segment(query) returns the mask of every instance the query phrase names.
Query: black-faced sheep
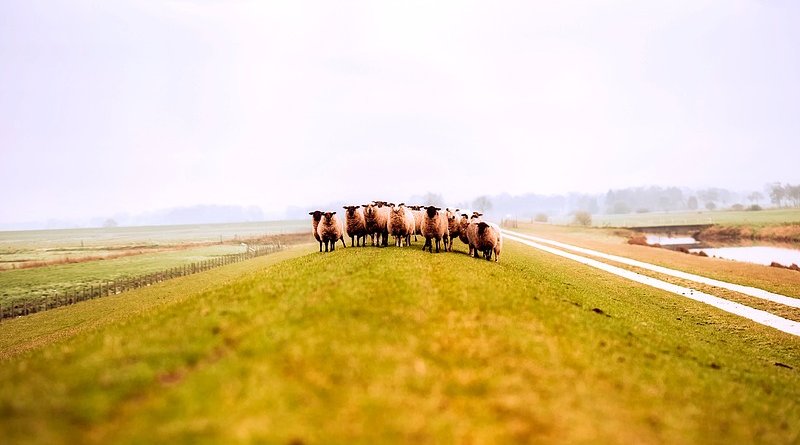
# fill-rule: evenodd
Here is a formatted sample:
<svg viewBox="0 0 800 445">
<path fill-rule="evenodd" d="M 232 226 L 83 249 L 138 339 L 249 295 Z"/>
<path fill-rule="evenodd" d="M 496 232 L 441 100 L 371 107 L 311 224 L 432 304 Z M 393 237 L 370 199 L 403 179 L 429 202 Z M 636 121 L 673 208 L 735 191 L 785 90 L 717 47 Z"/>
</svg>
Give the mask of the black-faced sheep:
<svg viewBox="0 0 800 445">
<path fill-rule="evenodd" d="M 364 205 L 365 220 L 367 228 L 367 233 L 371 236 L 373 246 L 377 245 L 384 247 L 388 246 L 388 211 L 390 209 L 386 206 L 384 201 L 373 201 L 374 204 L 370 204 Z"/>
<path fill-rule="evenodd" d="M 410 237 L 415 232 L 415 226 L 414 217 L 412 211 L 403 204 L 395 205 L 389 202 L 390 212 L 388 220 L 388 230 L 390 235 L 395 237 L 395 246 L 401 247 L 404 241 L 406 246 L 410 245 L 411 241 Z"/>
<path fill-rule="evenodd" d="M 469 247 L 469 255 L 478 258 L 478 253 L 475 247 L 477 238 L 477 225 L 482 222 L 481 217 L 482 215 L 477 212 L 473 212 L 473 215 L 469 219 L 469 223 L 466 230 L 467 237 L 468 241 L 467 243 Z"/>
<path fill-rule="evenodd" d="M 335 247 L 337 241 L 341 240 L 344 248 L 346 246 L 342 224 L 336 216 L 336 212 L 324 212 L 317 228 L 318 233 L 321 241 L 325 246 L 325 252 L 334 251 Z"/>
<path fill-rule="evenodd" d="M 444 251 L 448 250 L 449 233 L 448 228 L 448 222 L 445 214 L 441 212 L 441 208 L 431 206 L 427 206 L 423 214 L 423 219 L 421 227 L 422 234 L 425 238 L 425 243 L 422 249 L 424 251 L 426 246 L 431 253 L 433 252 L 432 240 L 435 240 L 437 254 L 440 250 L 440 243 L 444 239 Z"/>
<path fill-rule="evenodd" d="M 319 243 L 319 251 L 322 252 L 322 242 L 320 237 L 317 231 L 319 223 L 322 217 L 322 212 L 318 210 L 310 212 L 309 213 L 312 217 L 312 225 L 313 235 Z"/>
<path fill-rule="evenodd" d="M 496 263 L 499 259 L 499 255 L 502 248 L 502 236 L 499 227 L 493 224 L 484 222 L 480 222 L 477 226 L 477 236 L 475 242 L 475 250 L 483 253 L 484 258 L 491 261 L 493 252 Z"/>
<path fill-rule="evenodd" d="M 450 210 L 448 207 L 445 211 L 445 216 L 447 221 L 448 229 L 448 238 L 449 250 L 452 251 L 453 241 L 459 237 L 461 227 L 459 223 L 460 219 L 460 215 L 457 213 L 459 209 Z"/>
<path fill-rule="evenodd" d="M 424 206 L 419 206 L 413 205 L 415 206 L 408 206 L 411 210 L 414 217 L 415 223 L 414 241 L 417 242 L 417 235 L 422 235 L 421 229 L 422 225 L 423 213 Z"/>
<path fill-rule="evenodd" d="M 482 215 L 476 212 L 471 219 L 467 229 L 467 233 L 469 244 L 470 255 L 478 259 L 481 252 L 486 260 L 491 260 L 493 252 L 496 261 L 498 261 L 502 246 L 502 236 L 499 227 L 495 224 L 483 222 L 480 218 Z"/>
<path fill-rule="evenodd" d="M 365 245 L 366 239 L 366 221 L 365 216 L 359 206 L 344 206 L 345 211 L 345 232 L 351 239 L 351 247 L 357 246 L 361 246 Z"/>
</svg>

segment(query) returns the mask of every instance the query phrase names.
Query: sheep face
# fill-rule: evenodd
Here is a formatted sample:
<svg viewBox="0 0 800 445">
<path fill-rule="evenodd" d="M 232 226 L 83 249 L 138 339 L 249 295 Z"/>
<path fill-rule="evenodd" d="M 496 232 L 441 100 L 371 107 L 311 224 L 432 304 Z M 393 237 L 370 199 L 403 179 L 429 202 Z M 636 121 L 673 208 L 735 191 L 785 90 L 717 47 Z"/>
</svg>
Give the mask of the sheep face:
<svg viewBox="0 0 800 445">
<path fill-rule="evenodd" d="M 313 221 L 318 222 L 321 220 L 322 216 L 323 213 L 321 211 L 317 210 L 316 211 L 310 212 L 309 213 L 312 217 Z"/>
<path fill-rule="evenodd" d="M 346 206 L 342 207 L 346 210 L 346 215 L 352 218 L 353 217 L 355 216 L 355 210 L 361 207 L 357 205 L 358 206 Z"/>
<path fill-rule="evenodd" d="M 437 207 L 431 206 L 427 206 L 426 209 L 427 216 L 430 218 L 434 218 L 437 214 L 437 212 L 442 209 Z"/>
<path fill-rule="evenodd" d="M 326 212 L 323 214 L 323 218 L 326 223 L 330 223 L 333 216 L 334 214 L 335 216 L 336 212 Z"/>
</svg>

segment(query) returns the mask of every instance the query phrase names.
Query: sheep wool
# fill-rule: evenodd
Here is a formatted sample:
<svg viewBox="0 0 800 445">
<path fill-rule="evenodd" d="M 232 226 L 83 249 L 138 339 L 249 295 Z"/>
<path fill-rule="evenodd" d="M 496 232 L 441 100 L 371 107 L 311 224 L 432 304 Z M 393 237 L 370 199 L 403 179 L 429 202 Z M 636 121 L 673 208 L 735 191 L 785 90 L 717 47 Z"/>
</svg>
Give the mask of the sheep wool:
<svg viewBox="0 0 800 445">
<path fill-rule="evenodd" d="M 444 240 L 444 250 L 448 251 L 448 240 L 449 234 L 446 214 L 441 212 L 441 208 L 431 206 L 427 206 L 423 214 L 422 228 L 422 234 L 425 238 L 425 244 L 422 251 L 427 247 L 430 252 L 433 252 L 432 240 L 435 240 L 437 254 L 440 250 L 440 245 L 442 240 Z"/>
<path fill-rule="evenodd" d="M 322 212 L 318 210 L 310 212 L 309 213 L 312 217 L 312 233 L 315 238 L 319 243 L 319 251 L 322 252 L 322 242 L 320 237 L 317 231 L 319 223 L 322 217 Z"/>
<path fill-rule="evenodd" d="M 390 209 L 387 227 L 390 235 L 395 237 L 395 246 L 400 247 L 404 245 L 406 246 L 410 245 L 410 238 L 415 229 L 414 217 L 412 211 L 403 204 L 396 205 L 389 203 Z"/>
<path fill-rule="evenodd" d="M 322 243 L 325 245 L 325 252 L 334 251 L 336 242 L 341 240 L 344 248 L 346 245 L 344 238 L 342 224 L 336 216 L 336 212 L 324 212 L 317 228 L 318 233 Z"/>
<path fill-rule="evenodd" d="M 351 247 L 357 246 L 359 247 L 365 245 L 366 237 L 366 221 L 364 213 L 360 208 L 362 206 L 344 206 L 345 211 L 345 229 L 346 233 L 351 239 Z"/>
<path fill-rule="evenodd" d="M 502 248 L 502 239 L 499 227 L 493 224 L 484 222 L 480 222 L 476 224 L 476 234 L 474 241 L 475 255 L 477 258 L 478 252 L 481 252 L 486 260 L 491 260 L 493 252 L 496 263 L 499 259 L 499 255 Z"/>
</svg>

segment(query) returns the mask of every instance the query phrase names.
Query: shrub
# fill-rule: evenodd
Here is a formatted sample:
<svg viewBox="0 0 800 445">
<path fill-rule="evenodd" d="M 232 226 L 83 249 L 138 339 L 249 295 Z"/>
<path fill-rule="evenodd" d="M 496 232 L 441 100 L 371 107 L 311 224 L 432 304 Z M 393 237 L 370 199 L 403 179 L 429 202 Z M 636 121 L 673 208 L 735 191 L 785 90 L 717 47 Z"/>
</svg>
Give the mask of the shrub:
<svg viewBox="0 0 800 445">
<path fill-rule="evenodd" d="M 548 222 L 548 215 L 544 213 L 539 213 L 535 215 L 534 220 L 534 221 L 539 222 Z"/>
<path fill-rule="evenodd" d="M 573 218 L 574 223 L 583 226 L 590 226 L 592 223 L 592 218 L 590 213 L 586 211 L 577 211 L 574 215 L 574 220 Z"/>
<path fill-rule="evenodd" d="M 742 204 L 738 204 L 738 203 L 731 206 L 731 210 L 738 211 L 740 211 L 744 210 L 744 206 Z"/>
<path fill-rule="evenodd" d="M 635 245 L 641 245 L 646 246 L 648 245 L 646 237 L 644 234 L 633 234 L 628 240 L 628 244 Z"/>
<path fill-rule="evenodd" d="M 750 211 L 759 211 L 763 210 L 762 207 L 756 204 L 750 206 L 745 210 Z"/>
</svg>

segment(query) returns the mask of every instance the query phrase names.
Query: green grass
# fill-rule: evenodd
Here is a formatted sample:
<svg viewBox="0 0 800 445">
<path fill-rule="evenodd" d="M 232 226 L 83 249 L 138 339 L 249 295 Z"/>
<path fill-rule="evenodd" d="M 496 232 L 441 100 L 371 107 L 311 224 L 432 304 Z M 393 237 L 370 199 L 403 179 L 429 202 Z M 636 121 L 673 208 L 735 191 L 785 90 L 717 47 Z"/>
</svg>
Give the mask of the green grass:
<svg viewBox="0 0 800 445">
<path fill-rule="evenodd" d="M 88 285 L 95 285 L 109 281 L 146 274 L 213 258 L 223 255 L 244 252 L 240 245 L 216 245 L 179 250 L 144 254 L 105 260 L 98 260 L 79 263 L 63 264 L 26 269 L 0 270 L 0 304 L 4 305 L 29 300 L 36 300 L 43 295 L 49 295 L 71 289 L 78 289 Z"/>
<path fill-rule="evenodd" d="M 161 245 L 168 244 L 178 244 L 188 242 L 216 242 L 237 239 L 310 230 L 310 222 L 306 220 L 287 220 L 257 222 L 210 224 L 149 226 L 103 228 L 90 228 L 16 231 L 0 231 L 0 253 L 3 249 L 32 248 L 86 247 L 151 244 Z"/>
<path fill-rule="evenodd" d="M 340 249 L 330 254 L 312 254 L 229 276 L 226 284 L 205 290 L 194 281 L 217 282 L 203 273 L 141 291 L 161 291 L 165 301 L 135 313 L 125 308 L 136 295 L 114 297 L 124 307 L 99 324 L 91 320 L 93 305 L 113 301 L 105 298 L 0 324 L 0 340 L 27 334 L 31 345 L 0 362 L 0 437 L 11 443 L 574 443 L 790 443 L 800 439 L 800 344 L 799 339 L 679 297 L 632 283 L 566 260 L 508 242 L 499 265 L 461 255 L 423 253 L 417 249 Z M 91 327 L 71 335 L 56 335 L 71 314 L 84 316 Z M 187 296 L 179 291 L 187 286 L 196 286 Z"/>
<path fill-rule="evenodd" d="M 673 225 L 714 224 L 729 225 L 747 225 L 757 227 L 769 225 L 792 223 L 800 223 L 800 209 L 795 208 L 791 209 L 771 209 L 759 211 L 712 211 L 672 212 L 666 213 L 660 212 L 637 214 L 611 215 L 600 214 L 592 216 L 593 226 L 626 227 Z"/>
</svg>

